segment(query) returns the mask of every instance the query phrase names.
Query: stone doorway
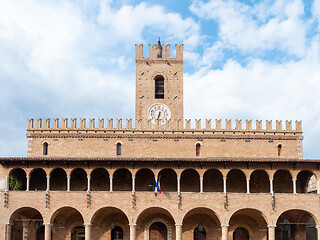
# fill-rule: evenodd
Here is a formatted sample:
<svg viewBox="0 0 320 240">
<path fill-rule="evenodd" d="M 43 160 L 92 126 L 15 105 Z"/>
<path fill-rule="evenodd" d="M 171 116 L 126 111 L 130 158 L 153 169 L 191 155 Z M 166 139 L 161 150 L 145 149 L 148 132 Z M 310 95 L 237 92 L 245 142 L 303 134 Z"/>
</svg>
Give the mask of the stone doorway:
<svg viewBox="0 0 320 240">
<path fill-rule="evenodd" d="M 166 225 L 160 222 L 155 222 L 150 226 L 149 235 L 150 233 L 149 238 L 151 240 L 167 240 L 167 230 Z"/>
</svg>

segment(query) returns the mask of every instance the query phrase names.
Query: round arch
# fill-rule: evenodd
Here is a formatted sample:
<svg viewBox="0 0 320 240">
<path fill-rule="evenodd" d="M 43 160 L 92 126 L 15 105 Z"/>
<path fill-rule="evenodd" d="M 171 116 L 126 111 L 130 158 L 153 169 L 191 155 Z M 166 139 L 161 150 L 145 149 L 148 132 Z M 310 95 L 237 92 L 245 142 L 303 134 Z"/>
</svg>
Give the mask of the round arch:
<svg viewBox="0 0 320 240">
<path fill-rule="evenodd" d="M 307 170 L 301 170 L 297 175 L 297 183 L 296 181 L 297 190 L 296 188 L 297 193 L 317 193 L 317 180 L 316 176 L 313 171 Z"/>
<path fill-rule="evenodd" d="M 25 233 L 32 239 L 36 239 L 43 234 L 43 216 L 39 210 L 31 207 L 22 207 L 13 211 L 9 219 L 9 223 L 12 224 L 10 240 L 13 236 L 15 240 L 16 239 L 21 239 L 23 238 L 23 234 Z M 28 223 L 25 226 L 24 223 Z"/>
<path fill-rule="evenodd" d="M 90 185 L 90 190 L 93 191 L 109 191 L 110 189 L 110 175 L 106 168 L 102 168 L 104 167 L 98 167 L 100 168 L 95 168 L 91 171 L 90 176 L 91 180 Z"/>
<path fill-rule="evenodd" d="M 13 168 L 9 173 L 9 189 L 12 190 L 22 190 L 22 191 L 26 190 L 27 186 L 27 175 L 25 170 L 21 168 Z M 14 183 L 15 181 L 16 183 L 16 184 Z M 11 183 L 12 180 L 12 185 Z"/>
<path fill-rule="evenodd" d="M 204 228 L 206 233 L 206 239 L 216 239 L 216 237 L 221 235 L 221 231 L 220 229 L 221 225 L 221 221 L 219 216 L 212 209 L 205 207 L 197 207 L 192 209 L 191 209 L 183 216 L 182 225 L 183 239 L 187 239 L 189 235 L 190 236 L 194 236 L 194 231 L 201 223 Z"/>
<path fill-rule="evenodd" d="M 172 227 L 168 221 L 164 218 L 158 217 L 159 218 L 154 218 L 147 222 L 144 228 L 144 240 L 149 240 L 149 232 L 151 225 L 157 222 L 163 223 L 166 226 L 167 230 L 167 240 L 172 240 Z"/>
<path fill-rule="evenodd" d="M 51 170 L 49 174 L 50 174 L 50 190 L 53 191 L 63 191 L 67 190 L 67 175 L 66 171 L 62 168 L 55 168 Z"/>
<path fill-rule="evenodd" d="M 288 170 L 284 169 L 280 169 L 276 171 L 273 176 L 273 182 L 274 192 L 277 193 L 293 193 L 293 192 L 292 173 Z"/>
<path fill-rule="evenodd" d="M 171 168 L 162 168 L 158 173 L 158 177 L 161 176 L 161 191 L 166 192 L 176 192 L 177 190 L 177 176 L 178 176 L 175 170 Z"/>
<path fill-rule="evenodd" d="M 200 175 L 198 171 L 195 169 L 189 168 L 184 170 L 183 170 L 180 176 L 181 177 L 180 184 L 180 188 L 181 192 L 200 192 Z"/>
<path fill-rule="evenodd" d="M 231 169 L 227 174 L 227 192 L 245 193 L 247 189 L 246 188 L 246 176 L 244 172 L 240 169 Z"/>
<path fill-rule="evenodd" d="M 270 182 L 268 172 L 262 169 L 255 169 L 250 175 L 250 193 L 266 193 L 270 192 Z"/>
<path fill-rule="evenodd" d="M 220 170 L 212 168 L 205 171 L 205 172 L 203 175 L 203 191 L 206 192 L 223 192 L 223 176 Z"/>
<path fill-rule="evenodd" d="M 309 211 L 298 209 L 291 209 L 283 212 L 279 215 L 276 222 L 276 231 L 275 229 L 276 238 L 287 239 L 292 239 L 290 238 L 299 239 L 304 239 L 317 240 L 317 231 L 316 227 L 318 223 L 318 219 L 316 218 L 314 214 Z"/>
<path fill-rule="evenodd" d="M 45 170 L 41 168 L 35 168 L 30 171 L 30 190 L 35 190 L 33 191 L 42 190 L 46 190 L 47 185 L 46 182 L 47 178 L 47 174 Z"/>
<path fill-rule="evenodd" d="M 153 171 L 151 169 L 147 168 L 142 168 L 138 170 L 135 175 L 135 190 L 138 191 L 154 191 L 154 187 L 155 175 Z"/>
<path fill-rule="evenodd" d="M 73 206 L 63 206 L 65 207 L 56 208 L 58 209 L 54 210 L 52 214 L 49 219 L 50 219 L 50 223 L 53 224 L 54 219 L 62 212 L 64 212 L 65 214 L 66 210 L 73 212 L 74 214 L 75 212 L 80 214 L 82 220 L 84 223 L 84 218 L 82 214 L 81 215 L 81 210 Z"/>
<path fill-rule="evenodd" d="M 266 237 L 267 235 L 267 227 L 269 223 L 269 221 L 265 214 L 261 211 L 257 209 L 251 208 L 242 208 L 244 209 L 239 209 L 233 212 L 230 216 L 228 220 L 229 226 L 229 235 L 230 239 L 232 239 L 234 230 L 241 227 L 245 228 L 249 233 L 250 239 L 262 239 Z M 260 231 L 264 229 L 266 231 Z"/>
<path fill-rule="evenodd" d="M 132 173 L 129 169 L 125 168 L 118 168 L 113 174 L 113 191 L 131 191 L 132 189 Z"/>
</svg>

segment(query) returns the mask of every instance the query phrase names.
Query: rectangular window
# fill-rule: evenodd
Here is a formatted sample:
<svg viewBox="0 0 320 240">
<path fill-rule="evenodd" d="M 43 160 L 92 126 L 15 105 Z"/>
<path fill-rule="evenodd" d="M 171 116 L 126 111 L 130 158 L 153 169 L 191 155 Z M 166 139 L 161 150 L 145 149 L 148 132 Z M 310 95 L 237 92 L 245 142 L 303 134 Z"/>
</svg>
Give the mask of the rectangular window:
<svg viewBox="0 0 320 240">
<path fill-rule="evenodd" d="M 164 99 L 164 80 L 161 76 L 160 78 L 155 79 L 155 98 L 158 99 Z"/>
</svg>

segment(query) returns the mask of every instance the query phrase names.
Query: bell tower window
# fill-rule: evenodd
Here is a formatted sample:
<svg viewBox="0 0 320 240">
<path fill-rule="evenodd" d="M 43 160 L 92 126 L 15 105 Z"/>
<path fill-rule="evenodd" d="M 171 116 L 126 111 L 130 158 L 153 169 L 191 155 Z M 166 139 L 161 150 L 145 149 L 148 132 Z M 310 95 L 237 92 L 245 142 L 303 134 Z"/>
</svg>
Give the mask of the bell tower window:
<svg viewBox="0 0 320 240">
<path fill-rule="evenodd" d="M 156 76 L 154 80 L 155 80 L 155 98 L 158 99 L 164 99 L 164 80 L 163 76 Z"/>
</svg>

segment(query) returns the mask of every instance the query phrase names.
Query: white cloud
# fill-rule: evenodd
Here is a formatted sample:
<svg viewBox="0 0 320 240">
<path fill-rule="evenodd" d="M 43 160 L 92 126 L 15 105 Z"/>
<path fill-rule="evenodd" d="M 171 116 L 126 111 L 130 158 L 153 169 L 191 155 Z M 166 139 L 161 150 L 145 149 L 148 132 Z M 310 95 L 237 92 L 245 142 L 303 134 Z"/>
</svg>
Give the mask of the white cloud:
<svg viewBox="0 0 320 240">
<path fill-rule="evenodd" d="M 232 0 L 225 1 L 219 0 L 212 0 L 206 3 L 195 1 L 189 9 L 203 19 L 211 19 L 217 22 L 219 27 L 219 36 L 226 48 L 235 48 L 245 52 L 252 52 L 256 51 L 278 49 L 297 56 L 302 57 L 305 51 L 306 26 L 300 17 L 303 13 L 303 4 L 301 0 L 282 1 L 280 0 L 274 2 L 271 6 L 267 6 L 270 1 L 262 1 L 262 3 L 251 6 Z"/>
<path fill-rule="evenodd" d="M 180 14 L 168 12 L 161 6 L 157 5 L 150 6 L 143 2 L 135 6 L 131 5 L 125 5 L 118 9 L 112 9 L 112 1 L 108 1 L 101 4 L 101 10 L 98 18 L 98 22 L 103 25 L 105 25 L 110 28 L 114 37 L 124 39 L 133 39 L 137 42 L 142 42 L 144 39 L 143 33 L 147 30 L 152 35 L 156 37 L 164 34 L 167 42 L 175 42 L 177 37 L 183 40 L 184 44 L 190 48 L 198 45 L 201 40 L 200 27 L 193 19 L 189 18 L 183 19 Z"/>
</svg>

